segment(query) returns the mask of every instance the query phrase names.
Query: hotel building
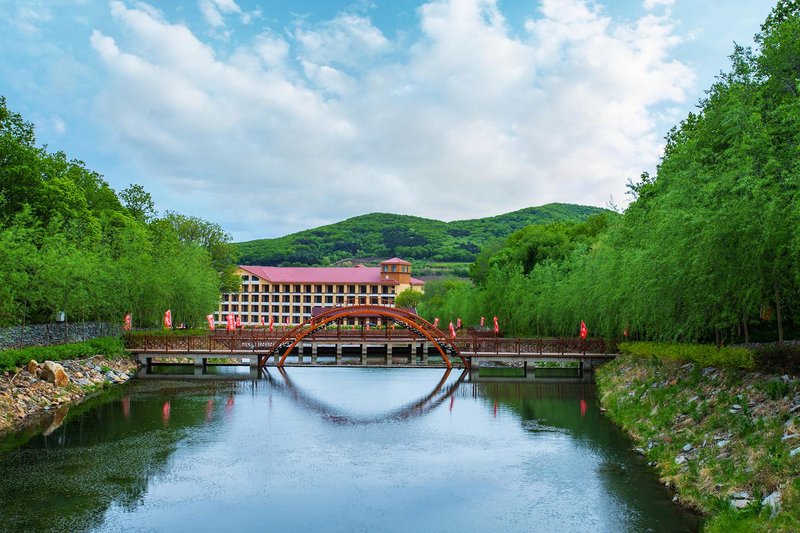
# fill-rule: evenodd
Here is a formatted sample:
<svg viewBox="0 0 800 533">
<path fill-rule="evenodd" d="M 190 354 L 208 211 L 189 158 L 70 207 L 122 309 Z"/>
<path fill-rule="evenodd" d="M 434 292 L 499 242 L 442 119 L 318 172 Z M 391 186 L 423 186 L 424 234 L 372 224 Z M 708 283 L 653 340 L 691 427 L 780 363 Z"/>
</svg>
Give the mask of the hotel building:
<svg viewBox="0 0 800 533">
<path fill-rule="evenodd" d="M 424 289 L 424 282 L 411 276 L 411 263 L 397 257 L 380 263 L 380 267 L 277 267 L 240 265 L 237 272 L 241 277 L 242 283 L 239 293 L 223 293 L 216 317 L 216 323 L 224 324 L 227 314 L 232 313 L 239 317 L 243 326 L 253 326 L 261 323 L 268 324 L 271 317 L 276 325 L 287 324 L 297 325 L 312 317 L 315 308 L 330 307 L 348 302 L 356 302 L 364 304 L 377 304 L 384 300 L 393 301 L 397 294 L 409 288 L 420 291 Z M 347 324 L 355 325 L 367 322 L 369 318 L 347 318 Z"/>
</svg>

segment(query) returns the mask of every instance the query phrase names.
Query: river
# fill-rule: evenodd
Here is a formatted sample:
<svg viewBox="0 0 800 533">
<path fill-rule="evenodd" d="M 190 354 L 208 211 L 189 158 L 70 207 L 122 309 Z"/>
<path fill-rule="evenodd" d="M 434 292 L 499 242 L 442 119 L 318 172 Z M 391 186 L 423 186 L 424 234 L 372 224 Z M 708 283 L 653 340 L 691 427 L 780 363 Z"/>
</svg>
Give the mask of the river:
<svg viewBox="0 0 800 533">
<path fill-rule="evenodd" d="M 494 379 L 489 381 L 454 370 L 386 368 L 288 368 L 283 372 L 272 369 L 260 379 L 137 379 L 71 410 L 62 426 L 9 436 L 0 443 L 0 529 L 7 531 L 503 531 L 582 532 L 697 531 L 699 519 L 675 506 L 651 469 L 631 450 L 632 442 L 599 411 L 594 384 L 579 381 Z"/>
</svg>

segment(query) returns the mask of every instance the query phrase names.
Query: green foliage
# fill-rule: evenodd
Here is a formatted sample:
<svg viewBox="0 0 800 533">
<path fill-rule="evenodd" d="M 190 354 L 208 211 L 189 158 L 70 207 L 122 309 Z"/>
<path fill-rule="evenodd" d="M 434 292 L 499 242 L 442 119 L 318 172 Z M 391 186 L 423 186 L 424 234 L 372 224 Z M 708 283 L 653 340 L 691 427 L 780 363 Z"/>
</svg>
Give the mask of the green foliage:
<svg viewBox="0 0 800 533">
<path fill-rule="evenodd" d="M 194 218 L 168 212 L 162 219 L 157 218 L 150 195 L 140 186 L 134 184 L 117 196 L 99 174 L 87 169 L 81 161 L 71 161 L 61 152 L 53 154 L 36 147 L 33 127 L 6 107 L 5 99 L 0 96 L 0 325 L 50 321 L 58 311 L 65 311 L 69 319 L 120 322 L 125 313 L 131 312 L 136 326 L 159 324 L 166 309 L 171 309 L 176 322 L 198 323 L 216 306 L 221 288 L 231 288 L 236 257 L 229 236 L 216 225 Z"/>
<path fill-rule="evenodd" d="M 750 369 L 755 367 L 753 351 L 744 348 L 718 347 L 712 345 L 642 342 L 626 342 L 619 345 L 620 353 L 649 358 L 660 358 L 682 363 L 694 363 L 702 367 L 718 367 Z"/>
<path fill-rule="evenodd" d="M 599 208 L 566 204 L 549 204 L 544 206 L 525 209 L 493 217 L 471 220 L 447 222 L 411 216 L 377 213 L 355 217 L 338 223 L 308 230 L 280 238 L 256 240 L 237 244 L 243 262 L 249 264 L 288 266 L 327 265 L 356 257 L 387 258 L 397 256 L 416 261 L 471 262 L 486 243 L 508 236 L 513 232 L 531 224 L 581 220 L 605 210 Z"/>
<path fill-rule="evenodd" d="M 422 299 L 423 293 L 417 290 L 410 288 L 408 288 L 397 295 L 395 299 L 395 306 L 402 308 L 416 308 L 420 303 Z"/>
<path fill-rule="evenodd" d="M 800 346 L 785 344 L 774 344 L 760 347 L 755 350 L 755 359 L 757 367 L 765 372 L 769 372 L 779 374 L 788 374 L 800 376 Z"/>
<path fill-rule="evenodd" d="M 0 371 L 10 371 L 25 365 L 31 360 L 35 360 L 40 363 L 47 360 L 56 361 L 85 358 L 97 355 L 103 355 L 109 358 L 117 357 L 125 354 L 124 346 L 121 339 L 117 337 L 102 337 L 83 342 L 43 347 L 38 346 L 19 349 L 0 350 Z"/>
</svg>

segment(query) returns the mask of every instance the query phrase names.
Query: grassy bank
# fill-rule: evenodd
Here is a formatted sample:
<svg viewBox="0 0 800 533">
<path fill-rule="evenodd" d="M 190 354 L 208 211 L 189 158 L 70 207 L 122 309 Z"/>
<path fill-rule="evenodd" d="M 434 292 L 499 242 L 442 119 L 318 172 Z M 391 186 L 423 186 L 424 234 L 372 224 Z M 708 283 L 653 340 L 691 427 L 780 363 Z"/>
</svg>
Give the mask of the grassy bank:
<svg viewBox="0 0 800 533">
<path fill-rule="evenodd" d="M 102 354 L 109 358 L 117 357 L 126 353 L 121 339 L 117 337 L 102 337 L 82 342 L 51 346 L 37 346 L 19 349 L 9 349 L 0 351 L 0 372 L 12 371 L 16 368 L 24 366 L 32 359 L 41 363 L 46 360 L 57 361 L 87 358 L 98 354 Z"/>
<path fill-rule="evenodd" d="M 800 381 L 788 377 L 763 375 L 748 369 L 753 363 L 746 350 L 736 351 L 732 359 L 721 358 L 716 349 L 623 345 L 623 355 L 600 369 L 597 378 L 601 400 L 611 418 L 628 432 L 638 444 L 638 449 L 658 471 L 664 483 L 675 489 L 681 502 L 708 515 L 705 531 L 800 531 Z M 780 494 L 780 511 L 762 502 L 766 496 Z M 709 366 L 710 361 L 721 364 Z"/>
</svg>

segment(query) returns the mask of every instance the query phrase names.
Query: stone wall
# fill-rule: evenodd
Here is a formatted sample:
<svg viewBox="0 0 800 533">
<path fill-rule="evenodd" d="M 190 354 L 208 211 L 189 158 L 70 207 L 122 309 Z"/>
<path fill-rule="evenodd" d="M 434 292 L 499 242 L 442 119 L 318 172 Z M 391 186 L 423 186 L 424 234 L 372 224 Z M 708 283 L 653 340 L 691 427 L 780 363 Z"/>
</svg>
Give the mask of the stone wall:
<svg viewBox="0 0 800 533">
<path fill-rule="evenodd" d="M 63 322 L 46 324 L 26 325 L 23 330 L 23 326 L 16 326 L 5 328 L 0 328 L 0 349 L 15 348 L 31 346 L 43 346 L 61 344 L 72 342 L 78 342 L 94 338 L 121 334 L 121 326 L 98 322 L 74 323 Z"/>
</svg>

